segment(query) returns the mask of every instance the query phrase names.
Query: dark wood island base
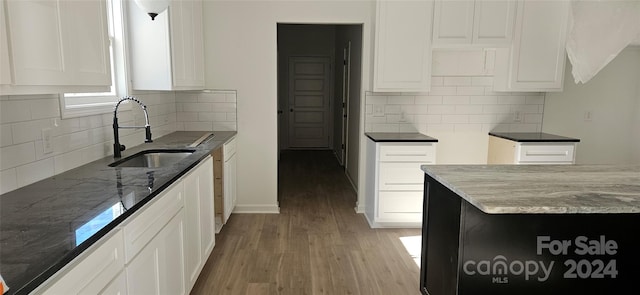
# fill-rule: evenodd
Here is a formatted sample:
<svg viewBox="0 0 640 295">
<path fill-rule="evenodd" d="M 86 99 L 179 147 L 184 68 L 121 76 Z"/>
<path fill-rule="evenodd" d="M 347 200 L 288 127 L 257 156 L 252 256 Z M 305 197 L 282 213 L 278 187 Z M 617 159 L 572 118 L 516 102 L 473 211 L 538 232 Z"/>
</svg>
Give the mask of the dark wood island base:
<svg viewBox="0 0 640 295">
<path fill-rule="evenodd" d="M 640 241 L 637 230 L 640 223 L 640 214 L 636 213 L 533 213 L 487 214 L 427 174 L 425 178 L 420 286 L 422 294 L 438 295 L 499 294 L 537 295 L 566 294 L 637 294 L 640 275 Z"/>
</svg>

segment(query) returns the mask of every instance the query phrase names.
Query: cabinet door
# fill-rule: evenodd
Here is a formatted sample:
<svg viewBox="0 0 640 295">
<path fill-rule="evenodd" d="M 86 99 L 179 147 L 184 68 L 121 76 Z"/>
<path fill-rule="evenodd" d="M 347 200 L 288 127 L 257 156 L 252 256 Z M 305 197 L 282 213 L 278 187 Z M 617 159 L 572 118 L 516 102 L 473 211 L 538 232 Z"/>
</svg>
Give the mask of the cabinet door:
<svg viewBox="0 0 640 295">
<path fill-rule="evenodd" d="M 1 0 L 0 3 L 0 67 L 0 85 L 7 85 L 12 83 L 11 69 L 10 64 L 9 50 L 7 34 L 7 24 L 5 14 L 5 0 Z"/>
<path fill-rule="evenodd" d="M 7 10 L 8 22 L 11 39 L 11 45 L 14 70 L 14 82 L 19 85 L 72 85 L 72 74 L 65 61 L 73 58 L 70 51 L 64 45 L 66 37 L 63 33 L 62 20 L 64 16 L 65 7 L 76 1 L 7 1 Z"/>
<path fill-rule="evenodd" d="M 149 295 L 172 294 L 185 294 L 184 269 L 183 243 L 184 231 L 183 210 L 182 210 L 171 219 L 171 220 L 158 234 L 158 235 L 145 246 L 131 263 L 126 266 L 127 284 L 127 290 L 129 294 L 145 294 Z"/>
<path fill-rule="evenodd" d="M 433 7 L 433 1 L 378 1 L 376 13 L 374 57 L 374 91 L 390 91 L 394 92 L 405 91 L 425 92 L 430 90 L 431 72 L 431 30 Z"/>
<path fill-rule="evenodd" d="M 473 32 L 473 39 L 472 43 L 486 45 L 500 45 L 509 46 L 512 40 L 514 21 L 517 3 L 516 1 L 508 0 L 476 0 L 475 4 Z"/>
<path fill-rule="evenodd" d="M 174 89 L 202 89 L 204 86 L 204 57 L 202 1 L 172 1 L 169 10 L 170 14 L 171 42 L 172 53 L 173 85 Z"/>
<path fill-rule="evenodd" d="M 434 13 L 433 41 L 434 45 L 441 44 L 449 44 L 464 43 L 468 44 L 472 42 L 472 37 L 474 17 L 474 1 L 450 1 L 440 0 L 435 2 Z"/>
<path fill-rule="evenodd" d="M 73 85 L 86 85 L 107 86 L 111 85 L 111 74 L 108 31 L 107 10 L 106 0 L 86 0 L 84 1 L 71 1 L 72 5 L 67 5 L 63 19 L 63 24 L 64 32 L 67 37 L 65 47 L 72 52 L 73 57 L 69 62 L 69 66 L 73 71 Z"/>
<path fill-rule="evenodd" d="M 214 231 L 215 229 L 213 195 L 213 167 L 212 158 L 209 157 L 206 161 L 201 162 L 184 180 L 185 190 L 185 222 L 186 226 L 185 233 L 185 280 L 187 283 L 187 290 L 189 291 L 197 279 L 200 272 L 213 248 L 215 237 Z"/>
<path fill-rule="evenodd" d="M 98 293 L 96 294 L 103 295 L 127 295 L 126 276 L 124 271 L 122 271 L 110 284 Z"/>
<path fill-rule="evenodd" d="M 422 208 L 424 196 L 422 191 L 417 192 L 379 192 L 378 217 L 382 219 L 392 220 L 396 220 L 404 222 L 422 222 Z"/>
<path fill-rule="evenodd" d="M 124 245 L 122 232 L 117 229 L 114 234 L 105 241 L 99 244 L 94 245 L 95 249 L 88 251 L 88 254 L 83 255 L 79 262 L 73 262 L 69 267 L 70 269 L 59 279 L 42 291 L 36 291 L 35 294 L 98 294 L 104 289 L 109 288 L 110 282 L 124 269 L 124 260 L 123 249 Z"/>
<path fill-rule="evenodd" d="M 509 90 L 528 91 L 561 91 L 563 82 L 565 61 L 565 45 L 569 12 L 569 1 L 522 1 L 518 3 L 518 8 L 510 68 L 509 83 Z"/>
<path fill-rule="evenodd" d="M 224 207 L 224 223 L 228 220 L 235 207 L 236 203 L 236 188 L 237 184 L 236 179 L 236 156 L 234 153 L 224 164 Z"/>
<path fill-rule="evenodd" d="M 55 86 L 111 86 L 106 0 L 68 1 L 44 1 L 28 0 L 26 1 L 8 1 L 7 4 L 13 63 L 14 67 L 14 81 L 16 85 Z"/>
</svg>

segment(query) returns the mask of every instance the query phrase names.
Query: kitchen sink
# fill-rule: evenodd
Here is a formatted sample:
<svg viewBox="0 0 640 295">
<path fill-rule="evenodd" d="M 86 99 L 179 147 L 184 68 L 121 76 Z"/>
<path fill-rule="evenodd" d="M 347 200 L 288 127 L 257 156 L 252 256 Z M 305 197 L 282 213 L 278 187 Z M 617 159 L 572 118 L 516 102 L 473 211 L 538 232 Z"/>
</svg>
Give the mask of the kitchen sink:
<svg viewBox="0 0 640 295">
<path fill-rule="evenodd" d="M 158 168 L 172 165 L 191 155 L 196 150 L 182 149 L 154 149 L 150 150 L 145 150 L 108 165 L 111 167 L 135 167 Z"/>
</svg>

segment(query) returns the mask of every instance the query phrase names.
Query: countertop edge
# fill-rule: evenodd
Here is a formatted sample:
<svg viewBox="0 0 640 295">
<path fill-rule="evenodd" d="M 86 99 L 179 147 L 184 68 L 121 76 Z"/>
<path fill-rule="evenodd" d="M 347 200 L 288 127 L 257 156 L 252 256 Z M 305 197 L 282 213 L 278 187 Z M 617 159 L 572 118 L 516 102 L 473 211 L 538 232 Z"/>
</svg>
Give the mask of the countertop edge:
<svg viewBox="0 0 640 295">
<path fill-rule="evenodd" d="M 400 133 L 402 132 L 394 133 L 388 133 L 390 138 L 377 138 L 374 134 L 381 134 L 381 132 L 366 132 L 365 135 L 370 139 L 375 142 L 424 142 L 437 143 L 438 139 L 419 133 Z M 393 138 L 393 134 L 414 134 L 417 138 L 400 138 L 402 137 Z"/>
<path fill-rule="evenodd" d="M 489 132 L 488 135 L 516 142 L 552 142 L 550 143 L 557 142 L 570 142 L 575 143 L 580 142 L 580 139 L 575 138 L 571 138 L 562 136 L 557 136 L 560 138 L 544 139 L 526 139 L 518 138 L 499 133 L 497 133 Z"/>
</svg>

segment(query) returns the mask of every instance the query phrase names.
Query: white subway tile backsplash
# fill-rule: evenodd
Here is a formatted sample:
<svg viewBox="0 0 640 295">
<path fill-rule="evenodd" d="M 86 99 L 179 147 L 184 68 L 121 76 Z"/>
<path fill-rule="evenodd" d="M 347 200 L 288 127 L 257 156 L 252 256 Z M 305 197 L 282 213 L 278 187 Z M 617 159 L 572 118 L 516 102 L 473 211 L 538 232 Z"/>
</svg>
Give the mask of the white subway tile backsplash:
<svg viewBox="0 0 640 295">
<path fill-rule="evenodd" d="M 493 84 L 493 77 L 471 77 L 472 81 L 471 80 L 471 85 L 476 86 L 492 86 Z"/>
<path fill-rule="evenodd" d="M 113 133 L 111 128 L 113 113 L 108 113 L 83 117 L 61 119 L 58 94 L 46 95 L 3 96 L 0 100 L 1 115 L 0 122 L 0 163 L 2 188 L 1 192 L 4 193 L 112 154 Z M 135 95 L 148 106 L 153 135 L 158 137 L 175 131 L 176 111 L 175 92 L 140 92 Z M 139 107 L 122 108 L 118 114 L 121 125 L 131 125 L 144 122 L 144 116 Z M 121 130 L 123 143 L 131 148 L 144 142 L 144 131 Z M 43 150 L 42 133 L 43 128 L 51 128 L 52 136 L 53 152 L 45 154 Z"/>
<path fill-rule="evenodd" d="M 444 77 L 440 76 L 441 77 L 435 76 L 434 75 L 431 79 L 431 86 L 443 86 L 444 82 Z"/>
<path fill-rule="evenodd" d="M 414 104 L 415 102 L 415 96 L 391 96 L 387 97 L 387 103 L 390 104 L 397 104 L 395 105 L 403 104 L 407 105 L 408 104 Z"/>
<path fill-rule="evenodd" d="M 473 133 L 495 131 L 541 130 L 541 126 L 544 107 L 544 96 L 540 93 L 526 93 L 492 92 L 493 77 L 484 75 L 474 76 L 458 75 L 457 71 L 455 76 L 446 76 L 432 77 L 432 91 L 427 94 L 402 93 L 398 94 L 386 93 L 386 103 L 381 100 L 383 96 L 366 93 L 366 101 L 365 132 L 408 132 L 412 131 L 427 132 L 444 132 Z M 385 116 L 377 117 L 372 116 L 374 102 L 385 109 Z M 405 98 L 415 94 L 414 102 L 410 104 L 400 104 L 399 101 L 408 102 Z M 515 122 L 515 111 L 522 112 L 522 120 Z M 398 112 L 397 105 L 401 105 L 399 114 Z"/>
<path fill-rule="evenodd" d="M 429 105 L 428 108 L 428 114 L 440 114 L 444 115 L 449 114 L 455 114 L 455 106 L 453 105 Z"/>
<path fill-rule="evenodd" d="M 184 103 L 183 106 L 183 111 L 188 112 L 212 112 L 213 110 L 213 103 Z"/>
<path fill-rule="evenodd" d="M 227 102 L 227 100 L 226 93 L 221 92 L 215 93 L 204 92 L 199 95 L 199 102 L 221 103 Z"/>
<path fill-rule="evenodd" d="M 476 114 L 473 114 L 469 115 L 469 123 L 476 124 L 488 124 L 496 122 L 496 117 L 495 115 L 491 115 L 481 114 L 483 115 Z"/>
<path fill-rule="evenodd" d="M 22 165 L 35 161 L 35 147 L 34 142 L 29 142 L 25 143 L 19 144 L 0 148 L 0 170 L 3 170 L 16 167 Z"/>
<path fill-rule="evenodd" d="M 456 95 L 485 95 L 485 87 L 477 86 L 470 86 L 466 87 L 462 86 L 458 86 L 460 87 L 457 87 Z"/>
<path fill-rule="evenodd" d="M 438 95 L 456 95 L 457 93 L 456 87 L 450 86 L 432 86 L 429 95 L 437 96 Z"/>
<path fill-rule="evenodd" d="M 537 95 L 535 96 L 526 96 L 525 103 L 528 104 L 534 104 L 543 105 L 545 100 L 545 99 L 544 95 Z"/>
<path fill-rule="evenodd" d="M 51 99 L 46 99 L 30 100 L 31 105 L 32 119 L 36 119 L 51 118 L 58 117 L 60 113 L 60 102 L 56 97 Z"/>
<path fill-rule="evenodd" d="M 455 124 L 454 127 L 454 132 L 459 133 L 479 132 L 482 132 L 482 125 L 478 124 Z"/>
<path fill-rule="evenodd" d="M 196 112 L 177 112 L 176 114 L 176 118 L 178 122 L 194 121 L 192 122 L 198 121 L 198 113 Z"/>
<path fill-rule="evenodd" d="M 480 96 L 471 96 L 470 99 L 470 104 L 478 104 L 489 105 L 493 105 L 497 104 L 497 96 L 487 96 L 484 95 Z"/>
<path fill-rule="evenodd" d="M 443 96 L 443 103 L 446 104 L 451 104 L 456 105 L 461 104 L 468 105 L 470 102 L 470 97 L 468 96 Z"/>
<path fill-rule="evenodd" d="M 498 96 L 497 99 L 498 99 L 497 103 L 500 104 L 516 104 L 520 105 L 525 104 L 526 100 L 526 96 L 507 95 L 509 96 Z"/>
<path fill-rule="evenodd" d="M 213 122 L 184 122 L 184 126 L 185 130 L 192 131 L 213 131 Z"/>
<path fill-rule="evenodd" d="M 11 126 L 7 124 L 8 125 L 0 125 L 0 147 L 4 147 L 13 144 L 13 139 L 12 130 Z"/>
<path fill-rule="evenodd" d="M 479 105 L 456 105 L 455 108 L 455 112 L 458 114 L 482 114 L 483 112 L 483 106 Z"/>
<path fill-rule="evenodd" d="M 460 124 L 469 123 L 469 115 L 443 115 L 442 118 L 442 123 L 449 124 Z"/>
<path fill-rule="evenodd" d="M 0 171 L 0 194 L 1 194 L 14 190 L 18 187 L 17 182 L 16 169 L 14 168 L 10 168 L 12 169 L 8 169 Z"/>
<path fill-rule="evenodd" d="M 16 168 L 16 174 L 18 183 L 18 186 L 24 186 L 54 175 L 54 162 L 53 158 L 48 158 L 43 160 L 30 163 Z"/>
<path fill-rule="evenodd" d="M 416 104 L 442 104 L 443 102 L 443 97 L 441 96 L 416 96 L 415 101 Z"/>
<path fill-rule="evenodd" d="M 224 122 L 227 121 L 227 117 L 226 113 L 221 113 L 205 112 L 202 112 L 198 113 L 198 121 L 220 122 Z"/>
<path fill-rule="evenodd" d="M 401 113 L 401 109 L 400 105 L 386 105 L 385 108 L 385 114 L 397 114 Z"/>
<path fill-rule="evenodd" d="M 9 100 L 5 101 L 0 101 L 0 123 L 2 124 L 14 122 L 26 121 L 31 120 L 31 110 L 29 101 L 18 101 Z"/>
</svg>

